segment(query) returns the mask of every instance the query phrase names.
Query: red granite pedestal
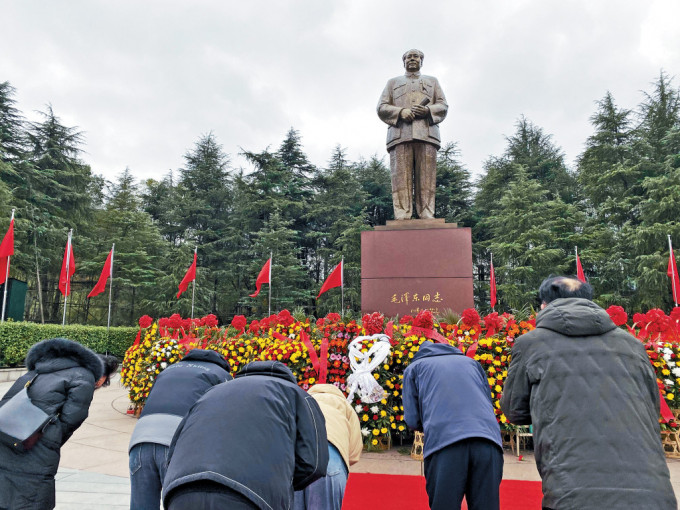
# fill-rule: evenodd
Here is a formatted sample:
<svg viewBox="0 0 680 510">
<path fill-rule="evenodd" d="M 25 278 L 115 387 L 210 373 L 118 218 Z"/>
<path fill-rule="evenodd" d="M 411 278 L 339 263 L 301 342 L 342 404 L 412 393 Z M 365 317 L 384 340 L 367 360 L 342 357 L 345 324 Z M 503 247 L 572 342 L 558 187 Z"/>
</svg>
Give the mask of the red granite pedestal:
<svg viewBox="0 0 680 510">
<path fill-rule="evenodd" d="M 454 224 L 446 224 L 443 219 L 431 220 L 411 220 L 389 221 L 386 226 L 380 226 L 371 231 L 364 231 L 361 235 L 362 313 L 369 313 L 378 311 L 387 316 L 404 315 L 414 315 L 427 308 L 436 314 L 448 309 L 458 313 L 474 305 L 471 230 L 467 228 L 459 228 Z"/>
</svg>

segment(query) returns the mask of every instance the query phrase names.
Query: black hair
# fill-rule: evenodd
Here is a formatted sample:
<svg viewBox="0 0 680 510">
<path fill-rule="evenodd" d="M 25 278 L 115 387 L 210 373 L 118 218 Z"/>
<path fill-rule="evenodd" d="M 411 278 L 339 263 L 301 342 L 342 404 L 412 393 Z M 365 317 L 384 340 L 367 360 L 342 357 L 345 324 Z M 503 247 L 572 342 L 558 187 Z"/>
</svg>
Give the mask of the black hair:
<svg viewBox="0 0 680 510">
<path fill-rule="evenodd" d="M 582 298 L 592 300 L 593 294 L 593 290 L 591 285 L 572 277 L 558 276 L 551 275 L 542 282 L 539 288 L 539 300 L 543 303 L 548 304 L 556 299 L 563 298 Z"/>
<path fill-rule="evenodd" d="M 102 386 L 109 386 L 111 377 L 116 371 L 119 365 L 119 361 L 115 356 L 109 355 L 104 355 L 100 354 L 98 355 L 102 362 L 104 367 L 104 372 L 103 376 L 106 378 Z"/>
</svg>

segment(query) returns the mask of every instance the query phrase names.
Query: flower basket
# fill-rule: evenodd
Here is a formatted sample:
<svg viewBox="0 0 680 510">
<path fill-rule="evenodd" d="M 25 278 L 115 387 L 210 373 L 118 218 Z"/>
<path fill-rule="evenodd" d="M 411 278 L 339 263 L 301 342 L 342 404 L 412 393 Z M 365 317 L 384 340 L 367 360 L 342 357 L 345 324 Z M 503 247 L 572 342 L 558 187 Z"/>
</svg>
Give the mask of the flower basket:
<svg viewBox="0 0 680 510">
<path fill-rule="evenodd" d="M 668 431 L 661 431 L 661 437 L 662 445 L 666 458 L 680 458 L 680 435 L 678 432 Z"/>
<path fill-rule="evenodd" d="M 411 452 L 411 458 L 416 460 L 423 461 L 424 459 L 423 453 L 424 445 L 424 433 L 422 432 L 415 431 L 415 435 L 413 444 Z"/>
<path fill-rule="evenodd" d="M 382 451 L 386 451 L 390 449 L 391 447 L 391 435 L 389 434 L 385 434 L 387 435 L 382 435 L 378 437 L 377 436 L 378 441 L 377 445 L 374 446 L 375 449 Z"/>
</svg>

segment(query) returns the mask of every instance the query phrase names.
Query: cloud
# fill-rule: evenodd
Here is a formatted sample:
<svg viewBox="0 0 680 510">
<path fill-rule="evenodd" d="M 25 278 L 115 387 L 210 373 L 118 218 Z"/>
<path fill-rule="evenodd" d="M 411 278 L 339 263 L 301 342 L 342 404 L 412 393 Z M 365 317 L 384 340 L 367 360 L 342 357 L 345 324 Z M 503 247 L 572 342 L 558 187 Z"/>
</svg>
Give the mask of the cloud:
<svg viewBox="0 0 680 510">
<path fill-rule="evenodd" d="M 675 1 L 640 2 L 607 0 L 596 2 L 493 1 L 416 3 L 397 0 L 319 2 L 311 0 L 238 2 L 122 1 L 85 0 L 64 2 L 10 0 L 2 5 L 5 22 L 0 37 L 0 46 L 13 49 L 0 53 L 0 81 L 8 80 L 17 90 L 18 107 L 30 118 L 48 102 L 67 125 L 76 125 L 86 133 L 85 160 L 111 180 L 128 165 L 138 178 L 158 177 L 183 165 L 183 155 L 202 135 L 212 131 L 238 167 L 247 164 L 238 154 L 240 150 L 276 149 L 290 127 L 298 129 L 311 162 L 324 167 L 337 144 L 347 148 L 349 159 L 385 155 L 385 125 L 375 116 L 376 103 L 386 80 L 403 72 L 401 54 L 414 46 L 426 53 L 423 73 L 438 76 L 450 105 L 449 116 L 441 126 L 443 140 L 457 142 L 465 164 L 476 174 L 489 156 L 500 155 L 521 114 L 548 132 L 572 162 L 593 130 L 588 122 L 597 100 L 610 90 L 621 107 L 634 108 L 662 67 L 672 75 L 679 61 L 680 33 L 674 25 L 680 8 Z"/>
</svg>

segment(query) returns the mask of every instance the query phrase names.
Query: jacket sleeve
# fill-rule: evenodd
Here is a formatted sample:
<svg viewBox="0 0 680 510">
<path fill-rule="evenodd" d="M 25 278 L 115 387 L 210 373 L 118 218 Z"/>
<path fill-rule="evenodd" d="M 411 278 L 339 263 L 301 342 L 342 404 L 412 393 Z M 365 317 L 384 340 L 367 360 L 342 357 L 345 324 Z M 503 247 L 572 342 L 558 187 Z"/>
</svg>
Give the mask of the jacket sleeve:
<svg viewBox="0 0 680 510">
<path fill-rule="evenodd" d="M 415 379 L 415 372 L 413 365 L 408 367 L 404 374 L 402 395 L 404 411 L 404 420 L 411 429 L 422 432 L 423 430 L 422 417 L 420 411 L 420 405 L 417 385 Z"/>
<path fill-rule="evenodd" d="M 87 418 L 94 391 L 94 382 L 88 377 L 79 374 L 74 378 L 67 382 L 67 388 L 66 399 L 61 409 L 59 417 L 59 421 L 62 427 L 62 446 Z"/>
<path fill-rule="evenodd" d="M 329 458 L 328 445 L 324 417 L 315 399 L 300 390 L 302 394 L 299 398 L 296 417 L 295 467 L 293 482 L 294 490 L 302 490 L 317 479 L 325 476 Z"/>
<path fill-rule="evenodd" d="M 355 411 L 350 404 L 345 401 L 346 414 L 348 422 L 349 432 L 349 445 L 348 458 L 350 466 L 359 461 L 363 448 L 363 444 L 361 432 L 361 427 L 359 419 Z"/>
<path fill-rule="evenodd" d="M 434 79 L 434 94 L 433 103 L 428 106 L 430 113 L 430 124 L 439 124 L 445 119 L 448 109 L 448 105 L 442 89 L 437 79 Z"/>
<path fill-rule="evenodd" d="M 503 389 L 503 393 L 500 402 L 501 408 L 508 421 L 517 425 L 529 425 L 532 423 L 530 411 L 530 406 L 531 386 L 524 357 L 521 350 L 522 341 L 518 341 L 512 348 L 512 357 L 508 371 L 508 376 Z"/>
</svg>

